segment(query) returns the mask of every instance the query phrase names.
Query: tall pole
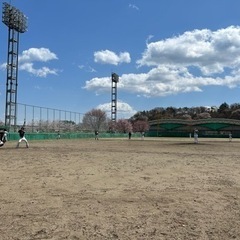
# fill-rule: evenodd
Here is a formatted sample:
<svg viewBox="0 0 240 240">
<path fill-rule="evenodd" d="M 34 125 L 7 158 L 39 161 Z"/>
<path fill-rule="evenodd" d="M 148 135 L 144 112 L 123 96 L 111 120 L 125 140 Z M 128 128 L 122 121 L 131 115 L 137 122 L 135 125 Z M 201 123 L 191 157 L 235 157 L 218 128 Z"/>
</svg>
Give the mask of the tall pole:
<svg viewBox="0 0 240 240">
<path fill-rule="evenodd" d="M 111 119 L 112 123 L 115 123 L 117 119 L 117 84 L 119 80 L 119 77 L 116 73 L 112 73 L 111 77 L 112 81 L 111 96 L 112 96 L 111 107 Z"/>
<path fill-rule="evenodd" d="M 19 33 L 24 33 L 27 29 L 27 17 L 17 9 L 4 1 L 3 6 L 3 12 L 2 21 L 8 28 L 8 45 L 7 68 L 6 91 L 5 119 L 5 125 L 10 131 L 13 127 L 14 131 L 16 130 L 17 122 L 17 98 L 18 76 L 18 63 L 19 41 Z"/>
<path fill-rule="evenodd" d="M 8 41 L 8 48 L 7 67 L 7 71 L 6 92 L 6 100 L 5 121 L 5 125 L 9 127 L 9 128 L 12 126 L 16 126 L 16 119 L 17 111 L 16 107 L 17 99 L 17 94 L 18 78 L 17 80 L 18 72 L 18 48 L 19 32 L 18 32 L 13 29 L 9 28 Z"/>
</svg>

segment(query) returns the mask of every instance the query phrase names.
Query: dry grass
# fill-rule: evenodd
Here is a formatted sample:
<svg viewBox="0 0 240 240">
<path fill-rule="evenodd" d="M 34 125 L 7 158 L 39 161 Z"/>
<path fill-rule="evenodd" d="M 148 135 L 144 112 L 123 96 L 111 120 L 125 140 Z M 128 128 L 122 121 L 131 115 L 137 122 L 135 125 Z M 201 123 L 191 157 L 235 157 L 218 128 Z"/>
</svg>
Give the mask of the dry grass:
<svg viewBox="0 0 240 240">
<path fill-rule="evenodd" d="M 240 164 L 239 153 L 240 141 L 235 139 L 231 143 L 226 139 L 200 139 L 199 144 L 194 144 L 193 139 L 161 138 L 155 139 L 151 138 L 146 140 L 134 139 L 130 140 L 124 139 L 76 140 L 32 141 L 28 150 L 23 143 L 19 149 L 15 149 L 16 142 L 7 142 L 5 146 L 0 149 L 0 238 L 4 240 L 63 239 L 75 240 L 80 239 L 155 239 L 214 240 L 240 239 Z"/>
</svg>

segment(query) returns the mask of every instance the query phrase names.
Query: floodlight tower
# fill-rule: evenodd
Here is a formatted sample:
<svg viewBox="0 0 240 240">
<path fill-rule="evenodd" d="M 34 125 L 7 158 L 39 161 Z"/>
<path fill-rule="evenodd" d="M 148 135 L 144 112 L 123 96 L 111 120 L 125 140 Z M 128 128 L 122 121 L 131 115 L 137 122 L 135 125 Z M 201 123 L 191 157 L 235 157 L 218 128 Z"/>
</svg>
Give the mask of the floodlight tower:
<svg viewBox="0 0 240 240">
<path fill-rule="evenodd" d="M 111 77 L 112 81 L 111 96 L 112 94 L 111 110 L 111 120 L 112 122 L 116 122 L 117 114 L 117 84 L 119 80 L 119 76 L 115 73 L 112 73 Z"/>
<path fill-rule="evenodd" d="M 27 31 L 27 17 L 21 12 L 16 8 L 5 2 L 3 4 L 2 21 L 8 28 L 8 45 L 7 68 L 6 92 L 5 122 L 5 125 L 10 129 L 13 125 L 16 130 L 17 118 L 17 97 L 18 75 L 18 62 L 19 40 L 19 33 L 23 33 Z"/>
</svg>

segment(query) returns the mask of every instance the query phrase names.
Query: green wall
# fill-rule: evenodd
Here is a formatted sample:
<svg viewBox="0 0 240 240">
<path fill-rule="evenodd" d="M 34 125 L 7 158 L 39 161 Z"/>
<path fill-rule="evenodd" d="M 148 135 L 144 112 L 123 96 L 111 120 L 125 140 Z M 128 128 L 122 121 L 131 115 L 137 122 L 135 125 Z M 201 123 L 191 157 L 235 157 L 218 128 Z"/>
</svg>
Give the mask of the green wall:
<svg viewBox="0 0 240 240">
<path fill-rule="evenodd" d="M 53 139 L 57 139 L 58 135 L 57 133 L 26 133 L 25 135 L 28 140 L 42 140 Z M 94 133 L 86 133 L 81 132 L 77 133 L 61 133 L 61 139 L 72 139 L 95 138 L 95 137 Z M 120 133 L 99 133 L 99 138 L 128 138 L 128 134 Z M 8 135 L 8 140 L 10 141 L 15 140 L 19 140 L 19 134 L 17 133 L 11 133 L 11 131 Z M 132 134 L 132 137 L 138 137 L 142 136 L 138 133 L 134 134 Z"/>
</svg>

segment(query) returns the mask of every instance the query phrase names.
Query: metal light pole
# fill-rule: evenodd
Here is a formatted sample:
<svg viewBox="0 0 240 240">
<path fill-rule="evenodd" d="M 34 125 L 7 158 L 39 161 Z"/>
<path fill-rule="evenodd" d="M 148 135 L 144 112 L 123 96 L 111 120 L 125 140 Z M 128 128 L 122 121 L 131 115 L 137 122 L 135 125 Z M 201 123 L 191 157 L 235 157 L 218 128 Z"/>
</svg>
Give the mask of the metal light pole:
<svg viewBox="0 0 240 240">
<path fill-rule="evenodd" d="M 115 73 L 112 73 L 112 84 L 111 93 L 112 97 L 111 106 L 111 119 L 112 123 L 115 123 L 117 118 L 117 84 L 119 80 L 119 76 Z"/>
<path fill-rule="evenodd" d="M 19 40 L 19 33 L 23 33 L 27 31 L 27 17 L 21 12 L 16 8 L 5 2 L 3 4 L 2 21 L 8 28 L 8 45 L 7 68 L 6 92 L 5 122 L 5 126 L 9 128 L 9 131 L 14 126 L 14 131 L 16 130 L 17 120 L 17 97 L 18 75 L 18 62 Z"/>
</svg>

